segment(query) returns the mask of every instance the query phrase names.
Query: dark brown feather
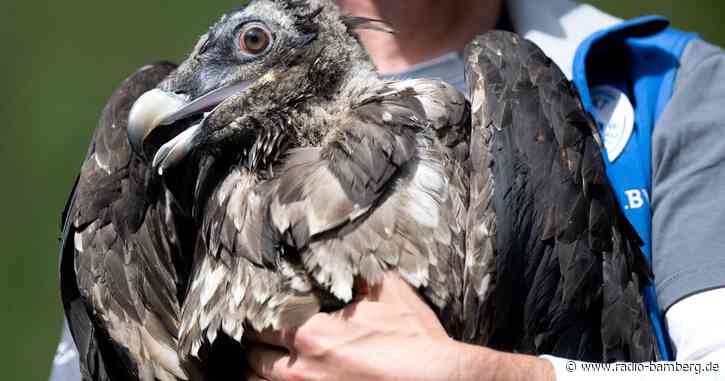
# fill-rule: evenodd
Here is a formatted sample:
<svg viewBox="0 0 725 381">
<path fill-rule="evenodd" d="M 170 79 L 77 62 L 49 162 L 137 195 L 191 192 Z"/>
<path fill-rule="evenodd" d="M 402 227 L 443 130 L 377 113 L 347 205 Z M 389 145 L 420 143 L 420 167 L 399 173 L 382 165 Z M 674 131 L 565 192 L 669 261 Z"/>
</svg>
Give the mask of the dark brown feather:
<svg viewBox="0 0 725 381">
<path fill-rule="evenodd" d="M 605 176 L 595 124 L 583 109 L 573 86 L 552 62 L 532 43 L 507 32 L 492 32 L 477 38 L 466 50 L 466 75 L 473 106 L 471 154 L 473 165 L 469 214 L 466 277 L 472 281 L 466 284 L 467 338 L 499 349 L 534 354 L 550 354 L 591 361 L 647 361 L 657 359 L 658 353 L 640 293 L 641 282 L 649 274 L 637 245 L 638 239 L 619 210 Z"/>
<path fill-rule="evenodd" d="M 185 222 L 174 198 L 159 178 L 153 178 L 151 169 L 129 148 L 126 127 L 129 109 L 138 96 L 155 86 L 176 67 L 172 64 L 164 63 L 145 67 L 127 79 L 112 96 L 103 112 L 88 155 L 83 164 L 77 185 L 71 196 L 63 232 L 61 277 L 64 303 L 74 337 L 80 351 L 82 371 L 85 379 L 112 379 L 174 380 L 188 378 L 187 370 L 182 369 L 176 355 L 176 346 L 180 317 L 180 297 L 184 292 L 186 267 L 183 252 L 194 238 L 179 236 L 179 226 Z"/>
</svg>

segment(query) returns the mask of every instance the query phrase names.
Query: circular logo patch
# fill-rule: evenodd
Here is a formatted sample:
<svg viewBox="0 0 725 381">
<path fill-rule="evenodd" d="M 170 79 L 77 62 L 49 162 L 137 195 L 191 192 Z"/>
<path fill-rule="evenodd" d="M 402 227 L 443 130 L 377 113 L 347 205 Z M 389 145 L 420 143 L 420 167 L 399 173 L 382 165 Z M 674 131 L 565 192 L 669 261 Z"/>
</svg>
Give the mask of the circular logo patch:
<svg viewBox="0 0 725 381">
<path fill-rule="evenodd" d="M 594 87 L 591 92 L 594 109 L 593 115 L 597 123 L 602 136 L 609 161 L 613 162 L 620 156 L 624 149 L 632 134 L 634 126 L 634 110 L 632 105 L 627 96 L 617 88 L 607 85 Z"/>
</svg>

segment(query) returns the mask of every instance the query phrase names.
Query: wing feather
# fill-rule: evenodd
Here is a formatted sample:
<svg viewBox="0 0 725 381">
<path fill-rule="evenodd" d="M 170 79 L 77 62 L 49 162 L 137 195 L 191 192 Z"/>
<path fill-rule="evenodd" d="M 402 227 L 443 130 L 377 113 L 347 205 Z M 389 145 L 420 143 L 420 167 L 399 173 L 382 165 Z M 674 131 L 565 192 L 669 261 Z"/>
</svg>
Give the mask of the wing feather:
<svg viewBox="0 0 725 381">
<path fill-rule="evenodd" d="M 355 278 L 361 275 L 369 282 L 376 283 L 387 269 L 395 269 L 411 284 L 422 289 L 423 293 L 439 311 L 460 307 L 458 295 L 462 291 L 463 243 L 463 223 L 468 195 L 467 176 L 463 167 L 468 155 L 468 107 L 463 96 L 450 86 L 438 81 L 412 80 L 384 84 L 380 88 L 371 90 L 354 103 L 350 112 L 338 120 L 338 127 L 329 134 L 322 147 L 291 151 L 270 207 L 272 222 L 287 244 L 301 251 L 304 265 L 317 283 L 343 301 L 351 301 Z M 461 317 L 451 311 L 446 312 L 451 323 Z"/>
<path fill-rule="evenodd" d="M 244 169 L 236 168 L 218 186 L 208 201 L 202 227 L 205 233 L 197 245 L 189 290 L 182 310 L 179 349 L 184 357 L 205 358 L 218 338 L 220 332 L 239 342 L 248 326 L 257 331 L 267 328 L 284 328 L 298 325 L 320 309 L 320 300 L 311 292 L 311 286 L 306 274 L 298 263 L 285 260 L 276 252 L 277 261 L 267 264 L 259 253 L 272 250 L 265 245 L 280 241 L 266 236 L 266 210 L 264 206 L 269 192 L 256 175 Z"/>
<path fill-rule="evenodd" d="M 483 337 L 482 343 L 501 349 L 536 354 L 545 353 L 594 361 L 649 361 L 658 356 L 639 290 L 648 273 L 637 245 L 638 239 L 619 210 L 605 176 L 596 128 L 590 116 L 584 111 L 573 86 L 550 60 L 532 43 L 507 32 L 491 32 L 476 39 L 466 49 L 466 78 L 472 99 L 471 194 L 467 232 L 465 303 L 467 338 Z"/>
<path fill-rule="evenodd" d="M 163 63 L 144 67 L 127 79 L 111 97 L 102 114 L 87 157 L 83 164 L 76 187 L 71 195 L 63 228 L 61 278 L 64 302 L 75 341 L 80 345 L 83 379 L 148 379 L 171 380 L 188 378 L 187 370 L 183 369 L 176 354 L 176 344 L 180 313 L 179 298 L 184 285 L 183 246 L 187 240 L 178 237 L 175 218 L 180 213 L 171 194 L 129 146 L 126 128 L 128 113 L 133 102 L 144 92 L 154 87 L 176 67 L 172 64 Z"/>
<path fill-rule="evenodd" d="M 324 307 L 351 300 L 355 279 L 359 276 L 372 283 L 377 282 L 386 270 L 395 269 L 413 285 L 420 288 L 432 304 L 448 317 L 446 327 L 460 327 L 459 294 L 462 289 L 463 243 L 467 176 L 460 162 L 469 154 L 458 145 L 467 146 L 468 108 L 463 96 L 449 86 L 433 81 L 411 81 L 386 85 L 363 96 L 318 147 L 291 149 L 283 156 L 284 164 L 275 170 L 275 178 L 263 180 L 250 170 L 236 167 L 216 189 L 205 210 L 203 241 L 197 252 L 190 289 L 182 314 L 181 347 L 184 354 L 200 357 L 218 337 L 217 328 L 239 342 L 245 329 L 279 328 L 297 325 Z"/>
</svg>

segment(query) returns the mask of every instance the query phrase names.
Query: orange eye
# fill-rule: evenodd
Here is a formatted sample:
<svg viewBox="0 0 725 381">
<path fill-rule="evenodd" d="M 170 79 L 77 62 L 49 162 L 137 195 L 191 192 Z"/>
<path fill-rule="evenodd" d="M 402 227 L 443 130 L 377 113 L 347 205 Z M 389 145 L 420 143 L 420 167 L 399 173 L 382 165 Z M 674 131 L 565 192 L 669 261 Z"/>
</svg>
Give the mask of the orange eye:
<svg viewBox="0 0 725 381">
<path fill-rule="evenodd" d="M 240 50 L 244 53 L 252 55 L 257 55 L 266 51 L 271 44 L 272 40 L 272 37 L 269 31 L 259 24 L 255 23 L 242 29 L 240 36 Z"/>
</svg>

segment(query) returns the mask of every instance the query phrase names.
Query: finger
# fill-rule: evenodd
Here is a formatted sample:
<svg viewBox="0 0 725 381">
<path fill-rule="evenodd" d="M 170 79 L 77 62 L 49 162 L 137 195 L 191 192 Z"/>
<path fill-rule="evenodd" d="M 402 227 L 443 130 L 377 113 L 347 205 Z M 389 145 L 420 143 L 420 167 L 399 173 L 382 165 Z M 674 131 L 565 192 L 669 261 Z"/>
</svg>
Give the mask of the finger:
<svg viewBox="0 0 725 381">
<path fill-rule="evenodd" d="M 260 377 L 253 372 L 249 371 L 245 376 L 245 380 L 248 381 L 272 381 Z"/>
<path fill-rule="evenodd" d="M 311 317 L 299 327 L 290 329 L 274 331 L 270 329 L 265 330 L 260 333 L 254 333 L 247 336 L 251 341 L 266 344 L 272 346 L 284 348 L 293 353 L 298 352 L 300 348 L 306 348 L 312 339 L 316 337 L 331 336 L 338 334 L 345 329 L 345 322 L 335 317 L 329 313 L 317 313 Z"/>
<path fill-rule="evenodd" d="M 285 375 L 291 363 L 291 358 L 288 352 L 263 345 L 251 345 L 247 352 L 247 357 L 249 365 L 258 379 L 273 381 L 283 381 L 287 379 Z"/>
<path fill-rule="evenodd" d="M 294 342 L 294 337 L 295 333 L 293 329 L 287 330 L 274 330 L 269 328 L 259 332 L 250 332 L 246 337 L 251 341 L 275 347 L 284 348 L 288 350 L 292 350 Z"/>
<path fill-rule="evenodd" d="M 421 298 L 418 292 L 398 274 L 394 272 L 387 272 L 382 278 L 380 282 L 372 286 L 366 299 L 370 301 L 395 304 L 413 298 L 416 300 L 420 300 Z"/>
<path fill-rule="evenodd" d="M 371 288 L 367 281 L 360 277 L 356 277 L 354 283 L 354 301 L 358 301 L 366 299 L 369 297 Z"/>
<path fill-rule="evenodd" d="M 380 283 L 372 287 L 369 296 L 362 300 L 346 308 L 354 308 L 356 317 L 362 319 L 368 317 L 378 319 L 380 318 L 380 305 L 386 305 L 385 308 L 393 308 L 399 312 L 405 310 L 412 312 L 436 326 L 441 325 L 433 311 L 420 293 L 397 273 L 393 272 L 387 272 Z M 343 316 L 350 313 L 343 310 Z"/>
</svg>

